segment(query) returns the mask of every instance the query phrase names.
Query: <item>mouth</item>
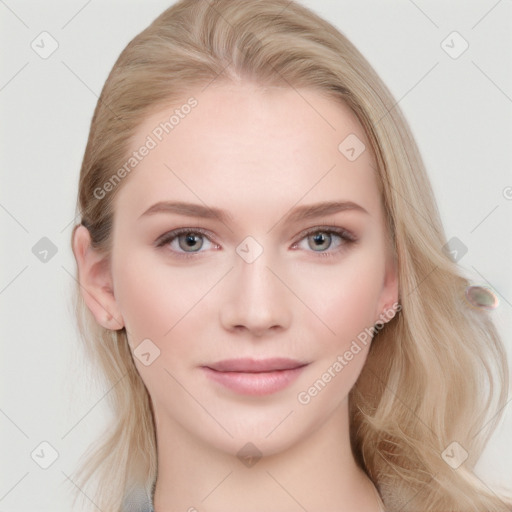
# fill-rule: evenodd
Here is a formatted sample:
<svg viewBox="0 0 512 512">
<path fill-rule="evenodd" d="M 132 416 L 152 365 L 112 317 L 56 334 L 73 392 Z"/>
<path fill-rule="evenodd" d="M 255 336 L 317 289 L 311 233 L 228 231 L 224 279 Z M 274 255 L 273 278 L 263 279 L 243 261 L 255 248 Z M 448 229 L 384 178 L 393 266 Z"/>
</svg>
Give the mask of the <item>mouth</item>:
<svg viewBox="0 0 512 512">
<path fill-rule="evenodd" d="M 209 378 L 222 386 L 240 394 L 261 396 L 275 393 L 289 386 L 309 363 L 285 358 L 276 358 L 260 360 L 246 359 L 230 359 L 206 365 L 201 367 Z"/>
<path fill-rule="evenodd" d="M 247 358 L 242 358 L 238 359 L 232 359 L 220 361 L 212 364 L 205 365 L 206 367 L 219 372 L 231 372 L 254 373 L 260 373 L 294 369 L 300 367 L 305 366 L 307 363 L 287 358 L 274 358 L 258 360 Z"/>
</svg>

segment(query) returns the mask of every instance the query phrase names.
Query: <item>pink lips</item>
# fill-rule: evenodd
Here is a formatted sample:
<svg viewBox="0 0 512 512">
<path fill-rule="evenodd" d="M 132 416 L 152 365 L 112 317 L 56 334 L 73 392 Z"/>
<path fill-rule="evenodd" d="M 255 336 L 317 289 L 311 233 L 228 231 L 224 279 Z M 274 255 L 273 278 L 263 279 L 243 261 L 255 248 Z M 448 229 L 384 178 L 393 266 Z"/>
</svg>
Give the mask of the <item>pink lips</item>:
<svg viewBox="0 0 512 512">
<path fill-rule="evenodd" d="M 307 363 L 285 358 L 276 358 L 261 360 L 243 358 L 226 360 L 204 366 L 202 368 L 209 378 L 238 393 L 250 395 L 267 395 L 283 389 L 296 379 Z"/>
</svg>

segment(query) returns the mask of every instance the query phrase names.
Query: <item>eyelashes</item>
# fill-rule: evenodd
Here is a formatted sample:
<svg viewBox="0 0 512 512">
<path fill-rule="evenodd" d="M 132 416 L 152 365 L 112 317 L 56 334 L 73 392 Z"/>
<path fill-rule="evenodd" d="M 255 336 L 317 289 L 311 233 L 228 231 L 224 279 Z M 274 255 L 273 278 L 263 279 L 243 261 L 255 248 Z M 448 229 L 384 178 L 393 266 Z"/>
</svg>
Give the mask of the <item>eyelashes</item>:
<svg viewBox="0 0 512 512">
<path fill-rule="evenodd" d="M 336 256 L 353 244 L 357 242 L 357 237 L 351 232 L 339 226 L 318 226 L 301 232 L 291 246 L 291 250 L 303 250 L 311 253 L 315 256 L 326 257 Z M 179 258 L 195 258 L 208 250 L 221 250 L 220 245 L 214 242 L 209 232 L 201 228 L 191 227 L 185 227 L 172 230 L 159 237 L 155 242 L 155 247 L 164 249 L 168 246 L 170 253 Z"/>
</svg>

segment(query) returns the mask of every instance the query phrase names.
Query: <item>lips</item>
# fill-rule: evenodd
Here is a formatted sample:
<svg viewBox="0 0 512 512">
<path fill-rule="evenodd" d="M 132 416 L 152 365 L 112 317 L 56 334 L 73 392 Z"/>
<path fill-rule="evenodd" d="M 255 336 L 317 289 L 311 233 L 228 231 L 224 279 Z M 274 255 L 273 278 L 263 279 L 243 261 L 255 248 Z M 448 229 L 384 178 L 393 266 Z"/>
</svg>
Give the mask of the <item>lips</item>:
<svg viewBox="0 0 512 512">
<path fill-rule="evenodd" d="M 306 363 L 286 358 L 275 358 L 260 360 L 245 358 L 233 359 L 220 361 L 212 364 L 205 365 L 206 367 L 219 372 L 231 372 L 254 373 L 260 373 L 277 371 L 282 370 L 288 370 L 298 368 L 306 365 Z"/>
<path fill-rule="evenodd" d="M 262 360 L 246 359 L 233 359 L 221 361 L 201 367 L 207 377 L 221 387 L 237 394 L 258 396 L 274 394 L 284 389 L 297 379 L 304 367 L 310 364 L 287 358 L 274 358 Z"/>
</svg>

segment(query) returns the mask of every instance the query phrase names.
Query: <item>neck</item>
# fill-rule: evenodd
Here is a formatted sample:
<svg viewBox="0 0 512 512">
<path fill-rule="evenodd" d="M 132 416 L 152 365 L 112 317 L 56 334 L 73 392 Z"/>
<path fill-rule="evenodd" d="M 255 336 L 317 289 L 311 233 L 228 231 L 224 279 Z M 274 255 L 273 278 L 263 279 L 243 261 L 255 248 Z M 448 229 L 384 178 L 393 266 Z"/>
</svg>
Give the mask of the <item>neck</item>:
<svg viewBox="0 0 512 512">
<path fill-rule="evenodd" d="M 348 402 L 344 401 L 326 422 L 295 445 L 260 458 L 240 457 L 211 446 L 192 436 L 165 416 L 156 415 L 158 456 L 158 475 L 154 496 L 154 512 L 188 511 L 257 512 L 264 510 L 278 510 L 282 512 L 313 511 L 353 511 L 376 512 L 380 510 L 373 484 L 355 462 L 350 446 L 348 412 Z M 240 448 L 247 442 L 239 441 Z"/>
</svg>

